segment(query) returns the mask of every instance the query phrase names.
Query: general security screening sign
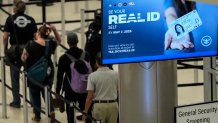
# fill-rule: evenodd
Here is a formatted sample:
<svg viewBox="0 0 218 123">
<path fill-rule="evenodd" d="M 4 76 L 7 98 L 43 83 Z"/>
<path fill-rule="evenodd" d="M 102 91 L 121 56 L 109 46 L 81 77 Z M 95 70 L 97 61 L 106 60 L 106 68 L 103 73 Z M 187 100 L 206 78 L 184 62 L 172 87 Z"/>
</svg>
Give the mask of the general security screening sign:
<svg viewBox="0 0 218 123">
<path fill-rule="evenodd" d="M 218 102 L 208 102 L 210 103 L 198 104 L 197 104 L 189 106 L 177 107 L 175 112 L 176 114 L 176 123 L 217 123 L 218 121 Z"/>
</svg>

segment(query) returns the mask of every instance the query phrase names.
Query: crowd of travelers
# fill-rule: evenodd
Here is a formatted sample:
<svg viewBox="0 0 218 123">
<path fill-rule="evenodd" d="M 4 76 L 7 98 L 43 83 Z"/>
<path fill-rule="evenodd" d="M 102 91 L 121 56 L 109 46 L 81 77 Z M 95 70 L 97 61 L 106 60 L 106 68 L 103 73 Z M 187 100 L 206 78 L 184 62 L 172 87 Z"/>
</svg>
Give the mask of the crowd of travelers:
<svg viewBox="0 0 218 123">
<path fill-rule="evenodd" d="M 7 17 L 4 27 L 3 37 L 4 51 L 7 64 L 10 68 L 10 72 L 12 89 L 13 100 L 9 105 L 14 108 L 21 108 L 21 98 L 19 93 L 20 89 L 20 70 L 22 66 L 26 72 L 27 80 L 27 87 L 29 90 L 29 95 L 30 103 L 33 108 L 33 115 L 32 120 L 36 122 L 41 122 L 41 96 L 45 101 L 45 95 L 44 97 L 45 90 L 37 85 L 39 84 L 44 87 L 52 88 L 53 83 L 57 83 L 55 90 L 56 95 L 50 95 L 50 102 L 55 99 L 58 99 L 61 95 L 68 101 L 78 105 L 78 108 L 85 113 L 97 120 L 100 120 L 104 123 L 116 123 L 118 118 L 118 104 L 117 100 L 118 96 L 118 91 L 119 75 L 117 71 L 113 70 L 112 65 L 103 65 L 101 59 L 101 9 L 96 10 L 94 21 L 89 26 L 85 34 L 86 36 L 86 42 L 84 50 L 78 46 L 79 41 L 78 34 L 72 31 L 67 34 L 67 42 L 69 49 L 64 52 L 59 58 L 57 66 L 53 65 L 52 55 L 55 54 L 57 47 L 64 41 L 62 41 L 59 33 L 54 25 L 45 23 L 37 26 L 34 18 L 26 14 L 25 15 L 26 5 L 22 0 L 14 0 L 13 10 L 14 14 Z M 68 123 L 74 123 L 75 121 L 74 106 L 73 106 L 65 102 L 65 107 L 61 112 L 66 112 Z M 50 111 L 49 115 L 51 123 L 56 123 L 55 116 L 56 111 L 54 106 L 51 102 L 50 108 L 49 106 Z M 84 121 L 87 123 L 92 123 L 92 119 L 88 118 L 87 115 L 81 115 L 75 117 L 79 120 Z M 57 67 L 57 76 L 55 76 L 55 67 Z M 57 78 L 55 82 L 53 81 Z"/>
</svg>

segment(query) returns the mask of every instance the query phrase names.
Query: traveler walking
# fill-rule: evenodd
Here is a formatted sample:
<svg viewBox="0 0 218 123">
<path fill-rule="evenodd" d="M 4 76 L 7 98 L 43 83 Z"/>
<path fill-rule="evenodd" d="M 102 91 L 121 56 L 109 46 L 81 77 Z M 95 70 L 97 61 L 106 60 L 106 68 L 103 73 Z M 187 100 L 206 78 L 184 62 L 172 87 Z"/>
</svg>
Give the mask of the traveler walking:
<svg viewBox="0 0 218 123">
<path fill-rule="evenodd" d="M 14 15 L 10 15 L 7 19 L 5 23 L 3 36 L 4 50 L 5 53 L 9 50 L 13 50 L 13 52 L 16 56 L 16 58 L 10 62 L 13 62 L 13 66 L 10 66 L 10 74 L 11 78 L 12 92 L 13 100 L 10 104 L 11 107 L 20 108 L 21 101 L 19 93 L 20 87 L 19 80 L 20 72 L 19 72 L 22 65 L 21 64 L 20 56 L 21 54 L 20 50 L 18 49 L 20 48 L 25 45 L 25 44 L 31 40 L 33 40 L 36 32 L 37 32 L 37 27 L 35 21 L 31 16 L 24 14 L 26 7 L 24 2 L 22 1 L 16 1 L 18 2 L 14 2 L 13 12 L 15 13 Z M 8 49 L 8 42 L 10 43 L 11 47 Z M 7 57 L 11 57 L 13 56 L 9 56 Z M 16 66 L 17 68 L 13 67 Z"/>
<path fill-rule="evenodd" d="M 118 114 L 118 105 L 117 101 L 118 95 L 118 89 L 119 77 L 118 72 L 115 71 L 106 66 L 101 63 L 101 55 L 99 54 L 96 58 L 96 66 L 98 67 L 97 71 L 94 72 L 89 75 L 87 89 L 88 93 L 86 101 L 84 113 L 85 112 L 87 113 L 92 103 L 95 103 L 93 104 L 92 117 L 93 117 L 98 120 L 100 120 L 104 123 L 115 123 L 117 122 Z M 87 117 L 83 116 L 83 120 L 87 119 L 85 118 Z"/>
<path fill-rule="evenodd" d="M 39 61 L 41 57 L 48 53 L 46 56 L 48 60 L 48 64 L 47 74 L 44 80 L 45 81 L 40 81 L 40 85 L 41 84 L 44 86 L 48 86 L 51 90 L 52 86 L 54 77 L 54 67 L 51 58 L 51 54 L 54 54 L 55 50 L 57 46 L 61 41 L 60 36 L 57 31 L 56 28 L 52 25 L 46 26 L 46 24 L 42 25 L 37 32 L 36 36 L 36 40 L 34 41 L 29 42 L 26 46 L 21 57 L 22 61 L 25 62 L 25 69 L 27 70 L 27 74 L 28 76 L 28 71 L 33 65 Z M 34 97 L 33 100 L 33 107 L 35 116 L 31 119 L 34 121 L 39 122 L 41 118 L 41 111 L 37 110 L 40 109 L 41 109 L 41 101 L 40 94 L 41 92 L 44 99 L 44 89 L 40 88 L 37 84 L 33 84 L 37 81 L 33 82 L 30 78 L 26 78 L 28 79 L 28 87 L 29 85 L 31 95 Z M 51 123 L 55 123 L 54 118 L 55 117 L 54 110 L 53 106 L 51 105 L 50 109 L 51 111 L 50 115 L 51 121 Z M 52 38 L 49 36 L 51 32 L 52 30 L 56 38 Z M 50 96 L 51 98 L 53 97 L 51 96 Z"/>
<path fill-rule="evenodd" d="M 78 93 L 72 90 L 71 85 L 71 80 L 73 76 L 71 76 L 72 72 L 71 71 L 71 65 L 72 61 L 69 57 L 70 54 L 70 57 L 73 57 L 78 60 L 81 56 L 84 52 L 85 53 L 85 57 L 84 60 L 88 62 L 89 62 L 89 55 L 84 50 L 77 47 L 78 42 L 78 38 L 76 34 L 77 33 L 69 33 L 67 36 L 67 42 L 70 48 L 70 49 L 66 51 L 66 53 L 62 55 L 59 59 L 58 66 L 57 80 L 57 84 L 56 93 L 59 94 L 60 94 L 61 90 L 65 92 L 65 99 L 71 102 L 78 102 L 79 104 L 79 108 L 82 110 L 84 110 L 86 97 L 87 96 L 87 92 L 82 93 Z M 66 103 L 66 107 L 67 119 L 68 123 L 74 123 L 74 108 L 67 104 Z M 90 68 L 91 70 L 91 65 Z"/>
</svg>

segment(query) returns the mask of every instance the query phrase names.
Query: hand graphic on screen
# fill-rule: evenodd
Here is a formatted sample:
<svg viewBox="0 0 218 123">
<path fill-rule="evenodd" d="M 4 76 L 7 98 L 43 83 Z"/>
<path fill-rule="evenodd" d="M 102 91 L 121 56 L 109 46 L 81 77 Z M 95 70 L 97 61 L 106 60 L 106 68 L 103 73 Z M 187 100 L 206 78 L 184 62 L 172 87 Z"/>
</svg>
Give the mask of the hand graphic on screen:
<svg viewBox="0 0 218 123">
<path fill-rule="evenodd" d="M 177 49 L 182 50 L 192 48 L 194 47 L 194 44 L 190 41 L 190 37 L 189 34 L 186 35 L 179 39 L 177 39 L 175 35 L 173 33 L 172 29 L 168 29 L 168 30 L 165 34 L 164 48 L 165 50 L 170 49 Z"/>
<path fill-rule="evenodd" d="M 183 50 L 193 48 L 194 46 L 195 45 L 191 42 L 189 34 L 184 35 L 184 36 L 179 39 L 176 38 L 176 35 L 173 34 L 173 29 L 175 29 L 175 30 L 177 34 L 177 35 L 182 33 L 183 31 L 184 33 L 184 27 L 183 29 L 182 25 L 176 25 L 176 27 L 174 28 L 169 28 L 169 26 L 172 22 L 178 18 L 178 16 L 176 10 L 173 6 L 173 2 L 172 1 L 174 0 L 165 0 L 165 4 L 169 4 L 169 6 L 165 9 L 164 16 L 165 14 L 166 23 L 168 27 L 168 29 L 166 33 L 165 33 L 164 50 L 173 49 Z"/>
</svg>

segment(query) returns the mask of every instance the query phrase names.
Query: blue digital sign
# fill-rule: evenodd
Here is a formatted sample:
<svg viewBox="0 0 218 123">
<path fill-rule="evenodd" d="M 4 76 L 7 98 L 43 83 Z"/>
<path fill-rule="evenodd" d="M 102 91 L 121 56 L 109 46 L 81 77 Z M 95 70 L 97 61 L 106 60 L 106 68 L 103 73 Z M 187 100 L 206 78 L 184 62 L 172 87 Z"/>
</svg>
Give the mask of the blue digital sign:
<svg viewBox="0 0 218 123">
<path fill-rule="evenodd" d="M 217 55 L 217 42 L 218 20 L 218 7 L 217 5 L 200 2 L 194 2 L 178 0 L 103 0 L 102 7 L 102 14 L 103 18 L 102 27 L 102 59 L 103 64 L 125 63 L 132 62 L 139 62 L 159 60 L 178 59 L 185 58 L 209 56 Z"/>
</svg>

